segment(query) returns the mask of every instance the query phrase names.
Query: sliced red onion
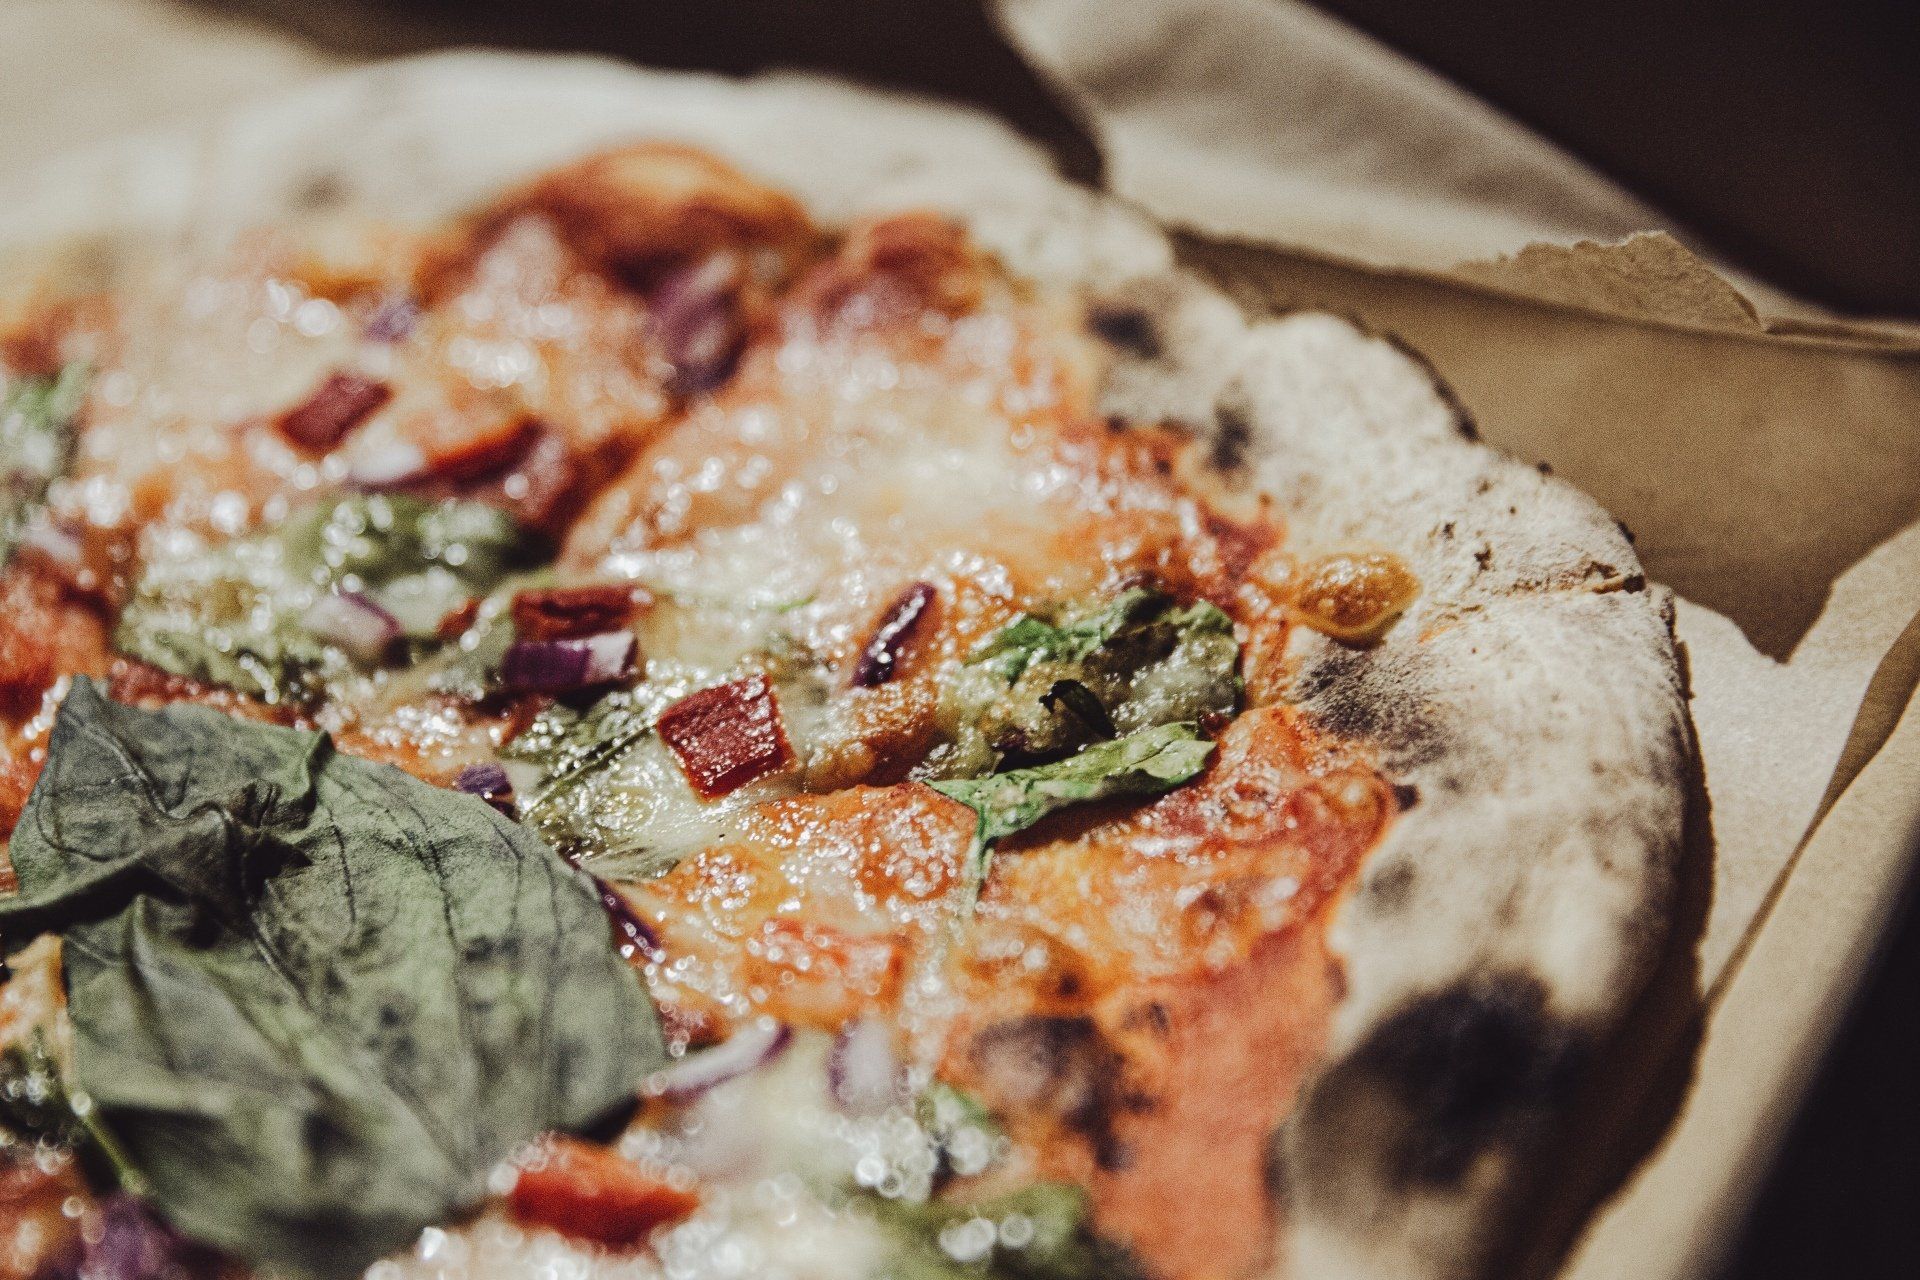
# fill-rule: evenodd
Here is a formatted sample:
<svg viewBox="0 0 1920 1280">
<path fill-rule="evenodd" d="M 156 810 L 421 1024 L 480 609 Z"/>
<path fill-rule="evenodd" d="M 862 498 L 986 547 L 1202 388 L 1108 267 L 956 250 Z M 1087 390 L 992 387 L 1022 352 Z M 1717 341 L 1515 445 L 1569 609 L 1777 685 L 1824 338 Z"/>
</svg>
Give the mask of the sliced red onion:
<svg viewBox="0 0 1920 1280">
<path fill-rule="evenodd" d="M 738 360 L 746 335 L 739 299 L 740 267 L 733 255 L 719 254 L 679 271 L 662 282 L 652 298 L 654 327 L 665 359 L 674 367 L 669 388 L 679 395 L 690 396 L 712 390 L 727 379 Z"/>
<path fill-rule="evenodd" d="M 305 448 L 323 451 L 331 449 L 392 399 L 393 389 L 384 382 L 369 378 L 353 370 L 337 370 L 329 375 L 301 402 L 280 415 L 276 421 L 279 432 L 290 441 Z"/>
<path fill-rule="evenodd" d="M 90 1280 L 164 1280 L 168 1277 L 196 1274 L 209 1259 L 195 1256 L 199 1251 L 157 1217 L 141 1201 L 124 1193 L 115 1193 L 100 1203 L 93 1229 L 83 1233 L 84 1244 L 78 1274 Z"/>
<path fill-rule="evenodd" d="M 877 1017 L 865 1016 L 846 1023 L 834 1038 L 827 1060 L 829 1086 L 835 1100 L 844 1111 L 856 1115 L 872 1115 L 886 1110 L 899 1100 L 905 1083 L 904 1065 L 895 1050 L 892 1027 Z"/>
<path fill-rule="evenodd" d="M 851 674 L 854 687 L 871 688 L 887 682 L 896 675 L 899 653 L 926 618 L 937 593 L 933 586 L 924 582 L 915 582 L 895 599 L 885 613 L 872 638 L 861 653 Z"/>
<path fill-rule="evenodd" d="M 515 642 L 504 656 L 500 670 L 503 683 L 510 691 L 560 693 L 620 679 L 634 671 L 638 640 L 629 631 L 615 631 L 579 638 L 544 641 L 524 640 Z"/>
<path fill-rule="evenodd" d="M 395 440 L 362 451 L 350 460 L 346 480 L 349 485 L 364 490 L 381 490 L 413 484 L 427 477 L 428 464 L 425 453 L 414 443 L 404 440 Z"/>
<path fill-rule="evenodd" d="M 480 798 L 509 818 L 517 816 L 513 784 L 505 769 L 497 763 L 480 763 L 465 766 L 454 779 L 454 789 Z"/>
<path fill-rule="evenodd" d="M 592 877 L 602 904 L 614 927 L 616 935 L 616 948 L 621 956 L 631 962 L 636 959 L 649 959 L 659 951 L 659 939 L 652 929 L 615 887 L 599 877 Z"/>
<path fill-rule="evenodd" d="M 411 296 L 395 295 L 382 302 L 368 318 L 363 331 L 366 338 L 377 343 L 388 344 L 400 342 L 412 333 L 421 315 L 420 306 Z"/>
<path fill-rule="evenodd" d="M 364 594 L 355 591 L 322 596 L 306 611 L 303 621 L 309 631 L 323 641 L 337 646 L 358 661 L 370 664 L 383 660 L 402 631 L 400 624 L 390 613 Z"/>
<path fill-rule="evenodd" d="M 742 1025 L 726 1040 L 718 1045 L 695 1053 L 653 1075 L 647 1083 L 646 1094 L 674 1101 L 686 1101 L 714 1087 L 753 1071 L 773 1060 L 788 1046 L 793 1036 L 789 1027 L 770 1018 L 762 1017 Z"/>
</svg>

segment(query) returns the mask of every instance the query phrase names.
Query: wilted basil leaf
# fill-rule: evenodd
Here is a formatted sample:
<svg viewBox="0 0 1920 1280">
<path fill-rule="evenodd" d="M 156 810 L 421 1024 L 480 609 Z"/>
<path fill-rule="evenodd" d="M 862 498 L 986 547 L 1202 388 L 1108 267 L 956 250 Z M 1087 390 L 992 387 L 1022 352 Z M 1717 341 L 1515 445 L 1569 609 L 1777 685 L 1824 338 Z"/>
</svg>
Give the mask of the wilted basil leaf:
<svg viewBox="0 0 1920 1280">
<path fill-rule="evenodd" d="M 181 1230 L 268 1269 L 343 1278 L 476 1203 L 490 1168 L 521 1142 L 549 1129 L 578 1129 L 617 1109 L 665 1058 L 658 1021 L 637 976 L 620 960 L 591 882 L 483 802 L 335 752 L 326 736 L 234 720 L 195 705 L 147 713 L 109 702 L 81 677 L 57 717 L 45 770 L 10 845 L 21 892 L 0 902 L 0 924 L 11 948 L 41 930 L 62 932 L 77 1085 L 121 1143 L 159 1212 Z"/>
<path fill-rule="evenodd" d="M 1008 763 L 1028 764 L 1053 758 L 1102 738 L 1236 710 L 1241 690 L 1238 644 L 1228 615 L 1206 601 L 1179 608 L 1162 592 L 1133 588 L 1106 602 L 1049 612 L 1055 620 L 1025 613 L 989 637 L 948 680 L 942 692 L 941 716 L 949 737 L 922 772 L 927 777 L 976 777 Z"/>
<path fill-rule="evenodd" d="M 1087 748 L 1067 759 L 978 778 L 933 782 L 933 789 L 974 809 L 979 820 L 969 861 L 970 900 L 983 885 L 994 842 L 1027 828 L 1054 812 L 1079 803 L 1116 798 L 1157 795 L 1191 780 L 1203 769 L 1214 747 L 1189 722 L 1160 726 Z"/>
<path fill-rule="evenodd" d="M 5 563 L 46 495 L 50 483 L 64 474 L 70 465 L 74 446 L 73 424 L 84 400 L 87 371 L 81 364 L 68 364 L 54 377 L 27 377 L 14 380 L 0 399 L 0 566 Z"/>
</svg>

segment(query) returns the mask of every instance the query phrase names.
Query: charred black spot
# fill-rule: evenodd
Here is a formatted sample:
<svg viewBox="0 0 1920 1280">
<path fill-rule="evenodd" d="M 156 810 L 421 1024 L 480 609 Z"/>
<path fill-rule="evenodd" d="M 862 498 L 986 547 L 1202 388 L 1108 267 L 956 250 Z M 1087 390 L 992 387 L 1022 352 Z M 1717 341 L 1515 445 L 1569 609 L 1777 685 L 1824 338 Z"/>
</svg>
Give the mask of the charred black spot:
<svg viewBox="0 0 1920 1280">
<path fill-rule="evenodd" d="M 1507 970 L 1412 1000 L 1381 1025 L 1338 1071 L 1395 1112 L 1394 1134 L 1381 1171 L 1402 1190 L 1453 1187 L 1484 1151 L 1527 1141 L 1566 1106 L 1588 1054 L 1588 1038 L 1550 1013 L 1545 986 L 1532 975 Z"/>
<path fill-rule="evenodd" d="M 339 207 L 349 200 L 351 190 L 345 178 L 337 172 L 324 172 L 308 176 L 292 194 L 291 204 L 297 209 L 307 212 L 320 212 Z"/>
<path fill-rule="evenodd" d="M 1484 571 L 1491 567 L 1493 560 L 1493 551 L 1490 545 L 1484 545 L 1474 552 L 1475 562 L 1479 569 Z"/>
<path fill-rule="evenodd" d="M 1215 428 L 1212 436 L 1208 459 L 1210 467 L 1221 472 L 1235 472 L 1245 467 L 1247 454 L 1253 439 L 1253 426 L 1247 410 L 1242 406 L 1223 402 L 1215 407 Z"/>
<path fill-rule="evenodd" d="M 1388 912 L 1396 912 L 1404 908 L 1410 896 L 1416 876 L 1414 865 L 1410 861 L 1402 860 L 1380 870 L 1367 881 L 1366 891 L 1373 904 Z"/>
<path fill-rule="evenodd" d="M 1408 811 L 1418 804 L 1420 797 L 1418 787 L 1412 784 L 1404 783 L 1394 783 L 1391 788 L 1393 797 L 1397 808 L 1400 812 Z"/>
<path fill-rule="evenodd" d="M 1137 306 L 1114 302 L 1095 303 L 1089 310 L 1087 319 L 1090 330 L 1111 345 L 1147 360 L 1156 360 L 1163 354 L 1163 340 L 1153 316 Z"/>
<path fill-rule="evenodd" d="M 1551 464 L 1545 461 L 1536 463 L 1536 468 L 1541 475 L 1546 476 L 1550 476 L 1554 473 Z"/>
<path fill-rule="evenodd" d="M 1318 724 L 1336 737 L 1362 740 L 1379 746 L 1394 769 L 1409 769 L 1434 760 L 1446 748 L 1446 732 L 1428 709 L 1427 700 L 1419 695 L 1417 678 L 1404 657 L 1385 654 L 1384 650 L 1331 647 L 1304 668 L 1293 682 L 1292 698 L 1311 712 Z"/>
</svg>

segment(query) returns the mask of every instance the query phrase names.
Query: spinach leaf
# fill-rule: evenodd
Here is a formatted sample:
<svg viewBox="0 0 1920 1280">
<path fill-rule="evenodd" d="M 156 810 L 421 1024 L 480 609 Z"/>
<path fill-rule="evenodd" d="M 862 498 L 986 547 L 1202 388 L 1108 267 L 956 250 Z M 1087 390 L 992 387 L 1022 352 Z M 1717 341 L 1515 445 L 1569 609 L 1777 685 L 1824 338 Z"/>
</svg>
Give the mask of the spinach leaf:
<svg viewBox="0 0 1920 1280">
<path fill-rule="evenodd" d="M 115 644 L 121 651 L 176 674 L 220 685 L 272 702 L 308 700 L 354 668 L 348 657 L 308 632 L 305 612 L 317 596 L 333 590 L 364 591 L 396 617 L 405 636 L 430 643 L 444 614 L 472 595 L 483 594 L 540 558 L 543 548 L 505 513 L 483 503 L 453 500 L 434 502 L 403 495 L 353 495 L 314 506 L 275 529 L 210 548 L 196 547 L 148 563 L 116 627 Z"/>
<path fill-rule="evenodd" d="M 1008 764 L 1030 764 L 1054 758 L 1092 742 L 1166 724 L 1233 712 L 1243 691 L 1238 673 L 1239 647 L 1228 615 L 1206 601 L 1179 608 L 1163 592 L 1133 588 L 1106 602 L 1054 611 L 1055 622 L 1034 613 L 1020 616 L 984 641 L 949 679 L 942 691 L 941 716 L 948 738 L 922 772 L 926 777 L 974 777 Z"/>
<path fill-rule="evenodd" d="M 887 1269 L 894 1280 L 961 1280 L 966 1277 L 1000 1280 L 1136 1280 L 1143 1274 L 1122 1249 L 1096 1238 L 1088 1228 L 1088 1199 L 1082 1188 L 1064 1182 L 1036 1182 L 1021 1189 L 984 1199 L 963 1202 L 882 1200 L 875 1205 L 880 1220 L 893 1230 L 899 1248 Z"/>
<path fill-rule="evenodd" d="M 1214 747 L 1190 723 L 1182 722 L 1142 730 L 1123 738 L 1091 746 L 1066 759 L 977 778 L 932 782 L 935 790 L 974 809 L 979 820 L 967 863 L 968 903 L 976 898 L 987 873 L 994 842 L 1030 827 L 1053 812 L 1077 804 L 1105 799 L 1157 795 L 1191 780 L 1203 769 Z"/>
<path fill-rule="evenodd" d="M 84 365 L 68 364 L 54 377 L 30 377 L 13 380 L 0 400 L 0 566 L 5 564 L 45 497 L 50 484 L 68 471 L 74 448 L 74 424 L 83 403 L 88 373 Z"/>
<path fill-rule="evenodd" d="M 63 934 L 76 1085 L 123 1147 L 156 1209 L 176 1227 L 266 1269 L 313 1277 L 345 1277 L 478 1202 L 491 1166 L 539 1132 L 586 1127 L 619 1108 L 666 1059 L 657 1018 L 636 974 L 621 961 L 591 882 L 480 800 L 430 786 L 391 768 L 336 754 L 327 736 L 238 721 L 194 705 L 147 712 L 115 705 L 80 677 L 57 717 L 45 770 L 10 845 L 21 891 L 0 903 L 0 926 L 12 948 L 45 929 Z"/>
</svg>

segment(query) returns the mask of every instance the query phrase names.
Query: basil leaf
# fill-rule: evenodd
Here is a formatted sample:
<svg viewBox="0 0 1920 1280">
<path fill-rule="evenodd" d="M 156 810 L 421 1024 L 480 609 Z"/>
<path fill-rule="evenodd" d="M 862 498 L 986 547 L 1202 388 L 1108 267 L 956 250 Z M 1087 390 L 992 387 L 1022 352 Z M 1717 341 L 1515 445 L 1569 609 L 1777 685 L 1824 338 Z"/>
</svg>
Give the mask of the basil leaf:
<svg viewBox="0 0 1920 1280">
<path fill-rule="evenodd" d="M 581 1129 L 619 1108 L 666 1059 L 657 1018 L 636 974 L 615 954 L 610 927 L 589 880 L 483 802 L 335 752 L 327 736 L 238 721 L 195 705 L 145 712 L 112 704 L 80 677 L 56 719 L 45 769 L 10 845 L 21 891 L 0 905 L 9 946 L 49 928 L 62 931 L 77 1082 L 142 1179 L 155 1208 L 177 1228 L 262 1267 L 310 1277 L 345 1277 L 482 1199 L 488 1170 L 520 1143 L 550 1129 Z"/>
<path fill-rule="evenodd" d="M 375 590 L 434 569 L 449 575 L 473 594 L 483 594 L 511 574 L 533 566 L 540 557 L 537 541 L 505 512 L 486 503 L 459 500 L 433 501 L 401 494 L 359 494 L 315 507 L 292 521 L 276 535 L 286 548 L 289 564 L 296 574 L 322 585 Z"/>
<path fill-rule="evenodd" d="M 1057 757 L 1089 743 L 1162 725 L 1233 712 L 1243 691 L 1238 673 L 1239 647 L 1228 615 L 1206 601 L 1179 608 L 1162 592 L 1134 588 L 1104 603 L 1067 609 L 1056 623 L 1035 614 L 1022 615 L 987 639 L 948 680 L 942 691 L 941 716 L 948 737 L 920 772 L 926 777 L 977 777 L 1007 764 L 1029 764 Z"/>
<path fill-rule="evenodd" d="M 49 486 L 70 468 L 74 447 L 74 427 L 84 400 L 88 371 L 78 363 L 65 365 L 54 377 L 30 377 L 14 379 L 0 398 L 0 565 L 4 565 L 46 497 Z"/>
<path fill-rule="evenodd" d="M 895 1280 L 959 1280 L 963 1277 L 991 1277 L 997 1280 L 1137 1280 L 1143 1274 L 1125 1251 L 1094 1236 L 1088 1227 L 1089 1205 L 1085 1191 L 1065 1182 L 1038 1182 L 1009 1193 L 967 1202 L 880 1200 L 874 1205 L 881 1222 L 892 1228 L 900 1248 L 887 1270 Z"/>
<path fill-rule="evenodd" d="M 1116 740 L 1089 747 L 1067 759 L 978 778 L 932 782 L 933 789 L 972 808 L 979 819 L 968 863 L 969 907 L 984 882 L 994 842 L 1032 826 L 1048 815 L 1076 804 L 1123 797 L 1157 795 L 1189 781 L 1203 769 L 1214 748 L 1191 723 L 1184 722 L 1147 729 Z"/>
</svg>

